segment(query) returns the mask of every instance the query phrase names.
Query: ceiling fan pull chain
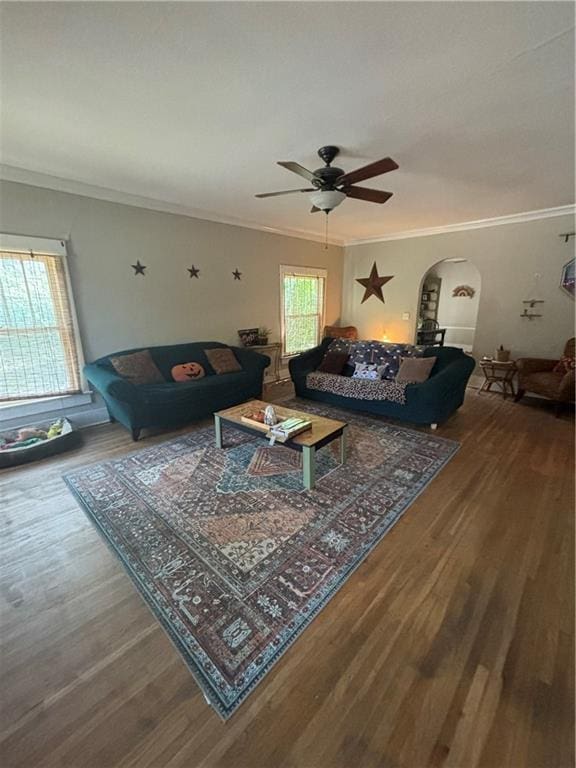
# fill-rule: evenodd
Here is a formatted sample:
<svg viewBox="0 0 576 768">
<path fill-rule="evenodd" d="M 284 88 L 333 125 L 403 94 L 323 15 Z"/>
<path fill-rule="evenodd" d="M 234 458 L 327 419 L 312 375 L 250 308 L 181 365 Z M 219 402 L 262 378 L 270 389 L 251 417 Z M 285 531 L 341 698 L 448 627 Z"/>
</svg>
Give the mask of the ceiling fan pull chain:
<svg viewBox="0 0 576 768">
<path fill-rule="evenodd" d="M 325 224 L 325 239 L 324 250 L 328 250 L 328 215 L 329 211 L 326 211 Z"/>
</svg>

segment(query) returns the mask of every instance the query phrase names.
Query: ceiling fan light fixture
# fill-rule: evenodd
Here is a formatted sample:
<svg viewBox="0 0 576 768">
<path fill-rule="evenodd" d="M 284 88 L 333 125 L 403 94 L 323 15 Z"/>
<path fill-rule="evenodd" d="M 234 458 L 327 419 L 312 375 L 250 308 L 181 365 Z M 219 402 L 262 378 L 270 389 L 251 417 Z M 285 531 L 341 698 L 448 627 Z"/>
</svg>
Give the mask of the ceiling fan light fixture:
<svg viewBox="0 0 576 768">
<path fill-rule="evenodd" d="M 334 209 L 346 199 L 346 194 L 337 190 L 326 190 L 315 192 L 310 195 L 310 200 L 313 206 L 323 211 L 328 212 Z"/>
</svg>

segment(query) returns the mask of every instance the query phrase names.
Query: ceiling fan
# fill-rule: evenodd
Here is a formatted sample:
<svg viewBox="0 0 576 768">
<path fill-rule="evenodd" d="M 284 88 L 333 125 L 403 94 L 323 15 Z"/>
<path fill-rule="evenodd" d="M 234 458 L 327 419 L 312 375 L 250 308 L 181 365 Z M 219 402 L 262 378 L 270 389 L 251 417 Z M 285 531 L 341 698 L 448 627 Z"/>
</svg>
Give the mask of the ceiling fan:
<svg viewBox="0 0 576 768">
<path fill-rule="evenodd" d="M 325 163 L 324 167 L 311 172 L 296 162 L 286 161 L 278 161 L 279 165 L 307 179 L 312 185 L 311 187 L 270 193 L 256 194 L 257 199 L 295 193 L 312 193 L 309 198 L 312 203 L 311 214 L 322 210 L 327 214 L 342 202 L 347 197 L 380 204 L 384 203 L 391 197 L 393 193 L 362 187 L 354 186 L 356 182 L 363 181 L 397 169 L 398 165 L 395 161 L 388 157 L 348 173 L 339 168 L 330 166 L 332 162 L 339 153 L 339 147 L 330 145 L 319 148 L 318 154 Z"/>
</svg>

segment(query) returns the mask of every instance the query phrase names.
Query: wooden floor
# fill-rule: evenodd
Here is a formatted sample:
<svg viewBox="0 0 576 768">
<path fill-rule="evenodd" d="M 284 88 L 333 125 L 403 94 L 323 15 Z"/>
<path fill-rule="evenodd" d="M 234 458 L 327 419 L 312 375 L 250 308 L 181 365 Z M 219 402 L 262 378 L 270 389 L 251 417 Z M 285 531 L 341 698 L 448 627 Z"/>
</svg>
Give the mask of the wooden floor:
<svg viewBox="0 0 576 768">
<path fill-rule="evenodd" d="M 59 477 L 64 470 L 135 450 L 126 430 L 114 424 L 84 430 L 85 447 L 60 457 L 0 474 L 2 630 L 0 692 L 2 712 L 0 763 L 3 768 L 217 767 L 224 768 L 475 768 L 561 768 L 573 766 L 573 415 L 557 419 L 546 405 L 505 402 L 498 395 L 470 393 L 463 409 L 436 433 L 462 442 L 459 452 L 226 724 L 207 705 L 180 657 Z M 144 439 L 143 448 L 168 435 Z"/>
</svg>

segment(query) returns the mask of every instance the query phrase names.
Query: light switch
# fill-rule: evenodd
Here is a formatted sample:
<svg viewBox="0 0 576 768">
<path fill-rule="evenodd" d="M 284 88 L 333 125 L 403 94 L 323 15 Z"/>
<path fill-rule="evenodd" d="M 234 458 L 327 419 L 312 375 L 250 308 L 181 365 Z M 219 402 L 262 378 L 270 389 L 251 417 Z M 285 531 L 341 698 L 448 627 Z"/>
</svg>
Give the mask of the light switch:
<svg viewBox="0 0 576 768">
<path fill-rule="evenodd" d="M 409 312 L 405 312 L 403 313 L 402 314 L 402 320 L 406 321 L 410 320 L 410 314 Z"/>
</svg>

